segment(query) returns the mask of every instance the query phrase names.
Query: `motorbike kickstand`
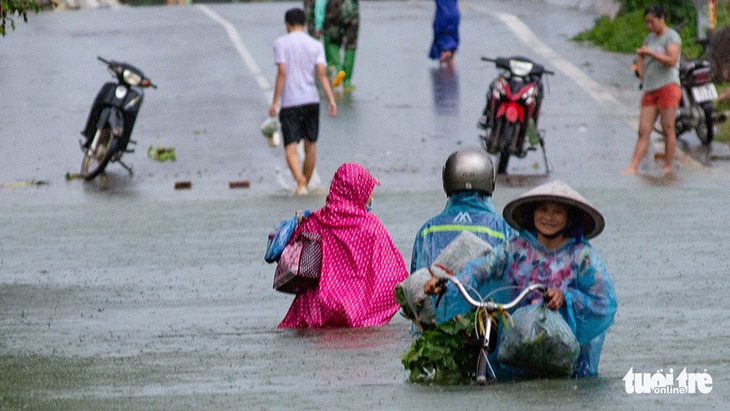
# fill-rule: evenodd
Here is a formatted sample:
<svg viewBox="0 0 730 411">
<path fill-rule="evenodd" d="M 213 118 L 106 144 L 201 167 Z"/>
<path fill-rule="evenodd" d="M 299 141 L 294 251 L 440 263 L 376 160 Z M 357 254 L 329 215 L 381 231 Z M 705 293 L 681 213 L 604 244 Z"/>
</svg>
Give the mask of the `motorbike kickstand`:
<svg viewBox="0 0 730 411">
<path fill-rule="evenodd" d="M 550 173 L 550 170 L 548 161 L 546 153 L 544 140 L 543 136 L 544 134 L 544 130 L 543 132 L 542 130 L 538 132 L 539 140 L 543 156 L 543 158 L 545 166 L 545 173 L 546 175 Z"/>
<path fill-rule="evenodd" d="M 121 166 L 127 170 L 130 176 L 133 176 L 133 172 L 132 168 L 120 160 L 118 160 L 118 162 Z"/>
</svg>

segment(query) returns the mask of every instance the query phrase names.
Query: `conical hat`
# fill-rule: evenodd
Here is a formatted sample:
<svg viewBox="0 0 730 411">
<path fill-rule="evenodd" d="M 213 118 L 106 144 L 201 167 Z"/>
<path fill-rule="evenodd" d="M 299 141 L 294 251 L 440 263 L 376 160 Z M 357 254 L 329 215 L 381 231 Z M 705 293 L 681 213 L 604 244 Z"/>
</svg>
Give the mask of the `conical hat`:
<svg viewBox="0 0 730 411">
<path fill-rule="evenodd" d="M 506 221 L 515 228 L 522 229 L 534 227 L 533 216 L 533 207 L 536 203 L 544 201 L 553 201 L 573 206 L 583 212 L 583 232 L 585 237 L 589 239 L 595 237 L 601 233 L 605 226 L 605 220 L 601 213 L 596 209 L 581 195 L 564 182 L 559 179 L 534 188 L 507 204 L 502 212 Z"/>
</svg>

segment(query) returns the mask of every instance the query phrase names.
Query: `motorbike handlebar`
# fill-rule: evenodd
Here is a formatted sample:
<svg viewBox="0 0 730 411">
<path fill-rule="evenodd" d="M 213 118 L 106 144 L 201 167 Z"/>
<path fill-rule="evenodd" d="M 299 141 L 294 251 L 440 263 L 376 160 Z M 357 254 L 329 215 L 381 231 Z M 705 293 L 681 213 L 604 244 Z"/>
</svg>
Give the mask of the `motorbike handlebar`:
<svg viewBox="0 0 730 411">
<path fill-rule="evenodd" d="M 157 85 L 153 84 L 150 80 L 145 78 L 142 84 L 142 87 L 150 87 L 156 89 Z M 106 60 L 100 56 L 97 56 L 97 59 L 102 62 L 106 64 L 107 66 L 111 66 L 113 64 L 120 64 L 115 62 Z"/>
<path fill-rule="evenodd" d="M 484 56 L 482 56 L 481 61 L 491 62 L 496 63 L 498 63 L 498 68 L 499 67 L 503 67 L 499 65 L 500 61 L 501 63 L 506 65 L 510 58 L 492 58 Z M 541 67 L 542 71 L 538 74 L 540 75 L 544 74 L 551 75 L 555 75 L 555 72 L 550 70 L 545 69 L 542 65 L 535 63 L 537 67 Z M 507 66 L 505 66 L 502 68 L 507 68 Z M 534 73 L 537 74 L 539 73 Z"/>
</svg>

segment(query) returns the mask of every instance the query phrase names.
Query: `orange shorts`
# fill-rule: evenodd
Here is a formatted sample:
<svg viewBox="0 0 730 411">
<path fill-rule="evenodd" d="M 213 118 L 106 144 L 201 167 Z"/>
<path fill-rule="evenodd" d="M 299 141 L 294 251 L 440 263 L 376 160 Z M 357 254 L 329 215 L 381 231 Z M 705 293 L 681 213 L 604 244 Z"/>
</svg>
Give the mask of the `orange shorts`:
<svg viewBox="0 0 730 411">
<path fill-rule="evenodd" d="M 672 108 L 677 108 L 681 99 L 681 90 L 679 85 L 675 83 L 672 83 L 655 90 L 644 92 L 641 102 L 641 107 L 646 107 L 655 106 L 659 109 Z"/>
</svg>

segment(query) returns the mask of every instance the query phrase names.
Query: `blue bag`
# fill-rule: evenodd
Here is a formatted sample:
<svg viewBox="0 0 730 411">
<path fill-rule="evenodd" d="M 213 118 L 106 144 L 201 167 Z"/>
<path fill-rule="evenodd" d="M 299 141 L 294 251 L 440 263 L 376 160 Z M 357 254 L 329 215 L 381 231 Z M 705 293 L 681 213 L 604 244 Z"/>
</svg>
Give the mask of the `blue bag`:
<svg viewBox="0 0 730 411">
<path fill-rule="evenodd" d="M 299 211 L 297 216 L 283 221 L 268 235 L 268 240 L 267 247 L 264 259 L 267 263 L 273 263 L 279 260 L 284 249 L 299 223 L 299 214 L 305 218 L 311 214 L 310 210 Z"/>
</svg>

